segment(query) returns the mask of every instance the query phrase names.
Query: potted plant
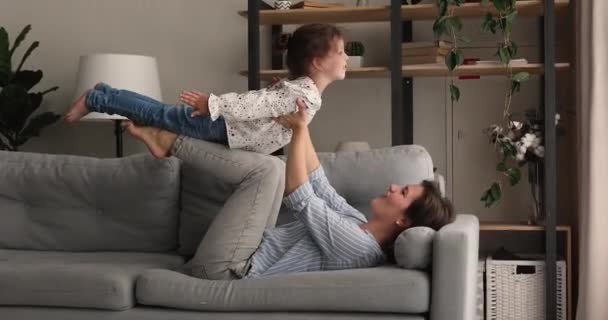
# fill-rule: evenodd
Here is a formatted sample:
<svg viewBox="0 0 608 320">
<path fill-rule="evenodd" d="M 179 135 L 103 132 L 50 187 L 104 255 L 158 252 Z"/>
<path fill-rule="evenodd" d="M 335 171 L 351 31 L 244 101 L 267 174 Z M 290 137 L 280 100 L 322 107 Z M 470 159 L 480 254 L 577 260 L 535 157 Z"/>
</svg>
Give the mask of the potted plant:
<svg viewBox="0 0 608 320">
<path fill-rule="evenodd" d="M 363 66 L 363 56 L 365 51 L 365 47 L 361 42 L 357 41 L 351 41 L 346 43 L 345 48 L 345 52 L 349 57 L 347 65 L 347 68 L 359 68 Z"/>
<path fill-rule="evenodd" d="M 0 150 L 17 151 L 19 147 L 32 137 L 38 136 L 43 128 L 57 121 L 61 116 L 50 112 L 45 112 L 33 115 L 40 106 L 44 95 L 57 90 L 56 86 L 41 92 L 29 92 L 33 87 L 39 83 L 43 75 L 42 70 L 23 70 L 22 68 L 26 60 L 39 45 L 38 41 L 33 42 L 26 51 L 17 67 L 13 71 L 12 58 L 15 51 L 24 40 L 27 34 L 31 29 L 31 25 L 27 25 L 15 39 L 13 44 L 9 49 L 9 38 L 6 29 L 0 26 Z"/>
</svg>

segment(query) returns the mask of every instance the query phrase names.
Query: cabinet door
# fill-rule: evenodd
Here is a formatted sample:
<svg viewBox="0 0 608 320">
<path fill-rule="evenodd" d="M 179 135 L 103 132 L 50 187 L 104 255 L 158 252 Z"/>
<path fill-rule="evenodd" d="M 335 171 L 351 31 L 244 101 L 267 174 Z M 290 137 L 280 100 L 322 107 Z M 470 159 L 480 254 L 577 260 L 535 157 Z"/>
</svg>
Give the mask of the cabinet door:
<svg viewBox="0 0 608 320">
<path fill-rule="evenodd" d="M 452 195 L 455 206 L 459 212 L 471 212 L 477 214 L 481 221 L 526 221 L 533 209 L 530 188 L 528 181 L 527 166 L 522 167 L 522 177 L 519 184 L 514 187 L 509 186 L 508 179 L 501 178 L 496 170 L 496 166 L 499 156 L 493 145 L 489 143 L 488 137 L 483 133 L 483 129 L 493 124 L 503 123 L 504 97 L 509 84 L 507 77 L 484 77 L 479 80 L 462 80 L 457 83 L 461 91 L 461 100 L 453 106 L 452 115 L 453 122 L 452 138 L 452 178 L 451 185 Z M 532 108 L 538 108 L 541 100 L 541 84 L 539 76 L 534 78 L 522 85 L 521 91 L 513 96 L 511 107 L 512 112 L 523 116 L 524 110 Z M 499 177 L 502 184 L 503 190 L 502 198 L 499 204 L 486 209 L 480 199 L 484 191 Z M 446 93 L 449 102 L 449 92 Z"/>
</svg>

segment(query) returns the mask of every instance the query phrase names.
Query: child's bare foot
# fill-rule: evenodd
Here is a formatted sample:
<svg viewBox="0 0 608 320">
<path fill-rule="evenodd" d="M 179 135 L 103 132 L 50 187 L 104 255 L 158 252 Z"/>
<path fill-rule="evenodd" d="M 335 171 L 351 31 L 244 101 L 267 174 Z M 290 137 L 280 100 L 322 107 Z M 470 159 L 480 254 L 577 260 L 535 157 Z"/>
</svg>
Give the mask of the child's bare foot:
<svg viewBox="0 0 608 320">
<path fill-rule="evenodd" d="M 140 140 L 144 143 L 152 155 L 157 158 L 163 158 L 169 156 L 170 151 L 177 136 L 176 134 L 162 129 L 151 127 L 145 127 L 137 126 L 131 121 L 123 122 L 123 125 L 131 135 Z"/>
<path fill-rule="evenodd" d="M 65 116 L 65 121 L 70 123 L 78 120 L 84 116 L 89 113 L 89 111 L 86 107 L 85 103 L 86 95 L 89 91 L 87 90 L 74 102 L 70 109 Z"/>
</svg>

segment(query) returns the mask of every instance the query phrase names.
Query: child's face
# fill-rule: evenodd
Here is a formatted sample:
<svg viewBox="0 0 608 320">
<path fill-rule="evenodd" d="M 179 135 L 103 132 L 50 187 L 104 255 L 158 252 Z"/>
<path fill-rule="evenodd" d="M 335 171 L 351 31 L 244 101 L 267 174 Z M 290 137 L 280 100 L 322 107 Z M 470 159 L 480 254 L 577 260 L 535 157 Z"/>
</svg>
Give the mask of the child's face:
<svg viewBox="0 0 608 320">
<path fill-rule="evenodd" d="M 348 57 L 344 51 L 344 40 L 340 38 L 336 38 L 333 43 L 329 53 L 325 56 L 319 59 L 319 67 L 321 72 L 328 78 L 332 80 L 341 80 L 345 78 L 345 74 L 347 65 Z"/>
</svg>

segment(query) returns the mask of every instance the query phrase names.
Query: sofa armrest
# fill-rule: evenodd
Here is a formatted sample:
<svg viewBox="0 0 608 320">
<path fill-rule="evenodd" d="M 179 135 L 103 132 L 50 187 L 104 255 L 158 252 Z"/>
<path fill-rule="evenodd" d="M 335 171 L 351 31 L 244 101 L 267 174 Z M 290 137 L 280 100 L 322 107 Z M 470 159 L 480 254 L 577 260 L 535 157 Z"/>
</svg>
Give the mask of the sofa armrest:
<svg viewBox="0 0 608 320">
<path fill-rule="evenodd" d="M 433 245 L 432 293 L 430 320 L 467 320 L 474 319 L 476 299 L 476 278 L 479 242 L 479 222 L 476 216 L 468 214 L 459 214 L 453 223 L 445 226 L 437 232 Z"/>
</svg>

